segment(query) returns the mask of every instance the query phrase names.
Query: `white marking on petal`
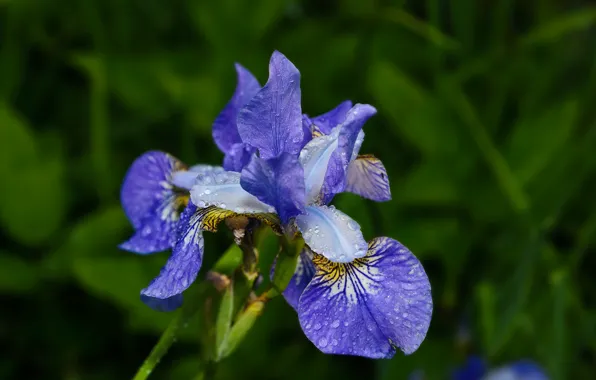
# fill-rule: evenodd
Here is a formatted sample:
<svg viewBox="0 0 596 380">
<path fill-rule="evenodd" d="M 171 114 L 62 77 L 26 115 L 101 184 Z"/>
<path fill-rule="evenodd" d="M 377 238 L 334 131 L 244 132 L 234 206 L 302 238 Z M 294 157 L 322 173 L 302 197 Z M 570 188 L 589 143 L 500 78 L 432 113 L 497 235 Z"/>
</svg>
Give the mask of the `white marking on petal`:
<svg viewBox="0 0 596 380">
<path fill-rule="evenodd" d="M 234 172 L 220 172 L 218 173 L 207 173 L 198 175 L 190 192 L 192 202 L 200 208 L 202 208 L 213 205 L 219 208 L 241 213 L 267 213 L 274 212 L 274 208 L 260 201 L 254 196 L 244 190 L 240 184 L 240 173 Z"/>
<path fill-rule="evenodd" d="M 309 206 L 305 208 L 305 213 L 296 217 L 296 223 L 298 228 L 301 232 L 306 243 L 313 251 L 322 255 L 334 262 L 348 262 L 366 255 L 368 245 L 363 237 L 359 224 L 342 212 L 331 206 Z"/>
<path fill-rule="evenodd" d="M 332 130 L 329 135 L 324 135 L 314 138 L 304 147 L 300 153 L 299 160 L 304 169 L 306 196 L 307 194 L 306 203 L 311 205 L 318 196 L 323 185 L 329 161 L 333 152 L 338 148 L 338 138 L 341 125 Z"/>
<path fill-rule="evenodd" d="M 199 174 L 215 174 L 224 172 L 223 167 L 202 164 L 198 164 L 191 167 L 187 170 L 182 170 L 176 171 L 172 173 L 170 183 L 177 187 L 188 190 L 192 187 L 196 179 Z"/>
</svg>

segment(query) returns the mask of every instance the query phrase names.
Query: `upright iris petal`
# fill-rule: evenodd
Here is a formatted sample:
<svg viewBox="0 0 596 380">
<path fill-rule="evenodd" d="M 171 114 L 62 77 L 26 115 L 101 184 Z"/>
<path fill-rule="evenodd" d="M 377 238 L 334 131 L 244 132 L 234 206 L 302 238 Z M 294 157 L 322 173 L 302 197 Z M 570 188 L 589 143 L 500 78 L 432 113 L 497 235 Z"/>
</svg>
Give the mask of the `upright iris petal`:
<svg viewBox="0 0 596 380">
<path fill-rule="evenodd" d="M 338 105 L 337 107 L 328 112 L 310 119 L 311 123 L 316 126 L 319 131 L 326 135 L 330 134 L 331 130 L 342 123 L 346 119 L 346 115 L 348 111 L 352 108 L 352 101 L 346 100 Z"/>
<path fill-rule="evenodd" d="M 302 146 L 303 142 L 303 136 L 301 106 L 300 75 L 295 66 L 282 54 L 276 51 L 272 55 L 269 66 L 269 80 L 265 85 L 238 114 L 238 130 L 243 142 L 258 149 L 261 158 L 268 159 L 276 157 L 284 152 L 297 154 Z"/>
<path fill-rule="evenodd" d="M 392 239 L 383 237 L 374 239 L 370 242 L 366 256 L 349 263 L 335 263 L 320 255 L 315 255 L 314 262 L 318 270 L 300 298 L 298 312 L 301 325 L 307 337 L 324 353 L 356 355 L 372 358 L 391 358 L 395 353 L 397 347 L 407 354 L 414 352 L 424 339 L 430 323 L 432 304 L 429 281 L 420 263 L 410 251 L 398 242 Z"/>
<path fill-rule="evenodd" d="M 172 182 L 172 177 L 178 173 L 186 171 L 185 165 L 167 153 L 156 151 L 151 151 L 139 157 L 131 166 L 125 178 L 121 191 L 121 201 L 125 212 L 136 231 L 135 235 L 128 241 L 119 246 L 123 249 L 141 254 L 157 252 L 170 248 L 175 241 L 175 228 L 182 210 L 188 201 L 188 196 L 177 188 Z"/>
<path fill-rule="evenodd" d="M 214 121 L 212 132 L 215 143 L 225 155 L 224 164 L 224 169 L 229 170 L 239 171 L 243 168 L 242 163 L 246 164 L 250 158 L 253 150 L 244 144 L 238 131 L 237 121 L 238 111 L 250 101 L 257 93 L 261 87 L 257 80 L 249 71 L 239 64 L 235 65 L 237 73 L 237 86 L 233 95 L 229 102 Z"/>
<path fill-rule="evenodd" d="M 244 169 L 241 176 L 241 186 L 247 191 L 258 198 L 261 201 L 274 207 L 283 222 L 286 223 L 292 217 L 296 216 L 304 209 L 305 201 L 305 196 L 304 181 L 300 179 L 304 178 L 304 171 L 296 156 L 287 153 L 283 153 L 278 157 L 267 160 L 255 156 L 249 164 Z"/>
</svg>

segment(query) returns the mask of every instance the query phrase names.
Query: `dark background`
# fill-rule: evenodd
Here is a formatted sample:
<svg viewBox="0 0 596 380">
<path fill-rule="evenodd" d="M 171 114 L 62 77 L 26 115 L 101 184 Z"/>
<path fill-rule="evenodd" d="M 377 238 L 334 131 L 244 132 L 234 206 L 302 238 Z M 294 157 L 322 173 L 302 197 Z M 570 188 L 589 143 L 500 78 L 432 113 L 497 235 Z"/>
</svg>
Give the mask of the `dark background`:
<svg viewBox="0 0 596 380">
<path fill-rule="evenodd" d="M 211 140 L 211 123 L 233 93 L 235 82 L 234 62 L 240 62 L 265 83 L 269 56 L 275 48 L 292 60 L 302 73 L 303 111 L 316 116 L 346 99 L 375 105 L 379 112 L 365 127 L 367 135 L 362 151 L 382 158 L 391 179 L 393 201 L 379 205 L 344 193 L 334 203 L 360 223 L 366 238 L 387 235 L 404 242 L 423 262 L 432 283 L 435 309 L 428 337 L 416 353 L 386 361 L 323 355 L 303 336 L 294 313 L 281 299 L 273 300 L 237 352 L 217 367 L 219 379 L 403 379 L 415 368 L 425 369 L 429 379 L 442 379 L 470 353 L 482 354 L 495 366 L 520 358 L 532 358 L 546 367 L 553 379 L 591 379 L 596 369 L 596 295 L 594 241 L 596 226 L 596 60 L 596 9 L 587 1 L 540 0 L 344 1 L 53 0 L 1 0 L 0 5 L 0 309 L 0 379 L 130 379 L 173 315 L 153 312 L 139 301 L 139 292 L 158 272 L 168 253 L 144 257 L 119 251 L 116 246 L 133 232 L 119 205 L 119 187 L 126 169 L 138 155 L 153 148 L 168 151 L 188 163 L 220 164 L 222 156 Z M 194 379 L 200 372 L 196 334 L 184 333 L 151 377 L 155 379 Z M 228 247 L 231 236 L 225 232 L 207 237 L 205 269 Z"/>
</svg>

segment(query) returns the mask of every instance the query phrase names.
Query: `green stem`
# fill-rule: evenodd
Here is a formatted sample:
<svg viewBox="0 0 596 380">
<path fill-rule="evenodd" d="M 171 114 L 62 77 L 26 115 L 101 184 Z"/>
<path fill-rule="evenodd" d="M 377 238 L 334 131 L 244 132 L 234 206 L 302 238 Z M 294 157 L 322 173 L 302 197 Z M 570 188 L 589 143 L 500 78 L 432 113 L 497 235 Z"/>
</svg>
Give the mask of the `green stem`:
<svg viewBox="0 0 596 380">
<path fill-rule="evenodd" d="M 176 339 L 176 334 L 178 330 L 183 324 L 184 320 L 182 312 L 178 312 L 160 338 L 158 342 L 141 366 L 132 380 L 143 380 L 147 379 L 161 359 L 165 355 Z"/>
</svg>

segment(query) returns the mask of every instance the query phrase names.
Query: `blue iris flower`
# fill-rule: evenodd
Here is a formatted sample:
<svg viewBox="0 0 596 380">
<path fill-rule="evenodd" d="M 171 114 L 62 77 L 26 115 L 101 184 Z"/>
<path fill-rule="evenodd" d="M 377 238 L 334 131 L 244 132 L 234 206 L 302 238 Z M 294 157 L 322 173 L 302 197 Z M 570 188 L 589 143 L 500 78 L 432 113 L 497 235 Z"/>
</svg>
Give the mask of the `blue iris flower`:
<svg viewBox="0 0 596 380">
<path fill-rule="evenodd" d="M 481 358 L 476 356 L 471 356 L 467 361 L 463 367 L 455 371 L 452 376 L 452 380 L 548 380 L 548 377 L 543 369 L 537 364 L 529 360 L 520 360 L 497 368 L 489 369 L 485 361 Z"/>
<path fill-rule="evenodd" d="M 414 352 L 424 339 L 430 323 L 432 304 L 429 280 L 420 262 L 405 246 L 393 239 L 381 236 L 366 243 L 358 223 L 329 203 L 337 193 L 348 191 L 376 201 L 385 201 L 391 198 L 387 174 L 380 160 L 371 155 L 358 155 L 364 138 L 363 124 L 377 112 L 371 105 L 344 102 L 326 114 L 311 118 L 301 112 L 300 72 L 285 56 L 275 51 L 270 60 L 268 81 L 262 88 L 247 70 L 237 64 L 238 84 L 234 95 L 214 123 L 213 137 L 225 156 L 223 168 L 206 166 L 186 169 L 170 156 L 143 156 L 131 167 L 123 188 L 122 201 L 132 223 L 142 241 L 161 242 L 142 252 L 134 245 L 125 243 L 124 248 L 143 253 L 173 247 L 171 256 L 159 275 L 142 293 L 142 299 L 152 307 L 168 310 L 179 305 L 181 294 L 196 278 L 203 254 L 202 230 L 214 231 L 219 220 L 238 215 L 257 218 L 286 231 L 299 231 L 306 245 L 300 256 L 295 274 L 284 293 L 286 300 L 296 311 L 305 334 L 322 352 L 378 358 L 391 358 L 398 348 L 407 354 Z"/>
</svg>

